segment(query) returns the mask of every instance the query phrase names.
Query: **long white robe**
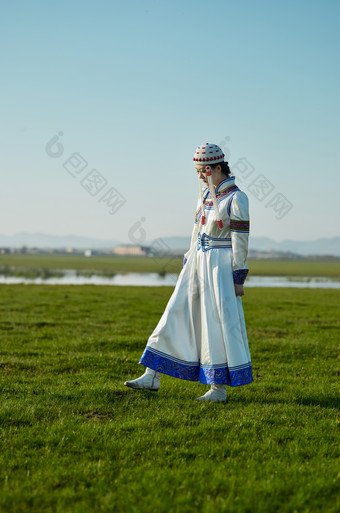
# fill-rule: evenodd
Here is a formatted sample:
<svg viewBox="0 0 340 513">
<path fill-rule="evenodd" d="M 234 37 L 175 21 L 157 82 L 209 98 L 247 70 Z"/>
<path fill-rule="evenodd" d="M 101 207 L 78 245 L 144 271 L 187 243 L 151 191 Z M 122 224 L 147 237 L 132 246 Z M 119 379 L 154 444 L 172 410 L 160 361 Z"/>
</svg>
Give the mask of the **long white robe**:
<svg viewBox="0 0 340 513">
<path fill-rule="evenodd" d="M 235 177 L 231 176 L 222 181 L 215 189 L 216 197 L 223 223 L 223 229 L 218 229 L 215 212 L 208 188 L 204 192 L 204 199 L 206 222 L 202 225 L 202 216 L 199 197 L 191 240 L 191 247 L 185 255 L 183 268 L 178 278 L 175 289 L 158 324 L 149 339 L 139 363 L 165 374 L 186 380 L 197 381 L 206 384 L 226 384 L 230 386 L 238 386 L 253 382 L 252 369 L 241 297 L 235 294 L 234 283 L 243 283 L 248 272 L 246 260 L 248 249 L 249 219 L 248 198 L 235 184 Z"/>
</svg>

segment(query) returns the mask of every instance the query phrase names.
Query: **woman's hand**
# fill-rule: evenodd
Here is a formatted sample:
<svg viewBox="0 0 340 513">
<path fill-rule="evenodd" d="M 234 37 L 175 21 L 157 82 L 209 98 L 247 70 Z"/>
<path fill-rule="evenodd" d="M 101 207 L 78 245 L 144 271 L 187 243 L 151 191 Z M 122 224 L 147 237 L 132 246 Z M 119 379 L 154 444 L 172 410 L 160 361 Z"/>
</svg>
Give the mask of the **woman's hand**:
<svg viewBox="0 0 340 513">
<path fill-rule="evenodd" d="M 236 296 L 243 296 L 244 294 L 244 286 L 240 284 L 234 284 L 235 292 Z"/>
</svg>

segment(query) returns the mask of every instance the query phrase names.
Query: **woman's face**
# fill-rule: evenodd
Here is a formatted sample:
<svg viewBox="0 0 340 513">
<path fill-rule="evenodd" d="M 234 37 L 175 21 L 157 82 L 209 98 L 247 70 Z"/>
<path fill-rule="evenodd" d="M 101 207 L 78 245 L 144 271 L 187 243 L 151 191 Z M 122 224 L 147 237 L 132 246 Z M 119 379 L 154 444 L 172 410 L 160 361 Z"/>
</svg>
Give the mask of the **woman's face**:
<svg viewBox="0 0 340 513">
<path fill-rule="evenodd" d="M 204 166 L 196 165 L 196 168 L 199 178 L 204 181 L 205 184 L 207 184 L 206 170 L 206 166 Z"/>
<path fill-rule="evenodd" d="M 225 175 L 223 174 L 221 170 L 221 166 L 217 165 L 216 168 L 212 169 L 211 170 L 213 183 L 215 187 L 223 180 L 225 179 Z M 206 166 L 204 165 L 196 165 L 196 168 L 199 178 L 203 180 L 204 183 L 208 185 L 206 174 Z"/>
</svg>

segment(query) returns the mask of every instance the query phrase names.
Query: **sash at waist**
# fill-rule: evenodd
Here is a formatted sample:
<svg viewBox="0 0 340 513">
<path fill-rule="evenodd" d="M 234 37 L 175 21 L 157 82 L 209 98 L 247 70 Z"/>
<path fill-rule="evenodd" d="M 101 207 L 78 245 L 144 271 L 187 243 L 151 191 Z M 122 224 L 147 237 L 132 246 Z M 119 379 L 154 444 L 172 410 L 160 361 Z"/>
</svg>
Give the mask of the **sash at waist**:
<svg viewBox="0 0 340 513">
<path fill-rule="evenodd" d="M 212 237 L 208 235 L 204 232 L 202 236 L 199 232 L 198 234 L 197 247 L 197 251 L 201 250 L 205 252 L 211 249 L 222 248 L 228 248 L 232 249 L 231 237 L 225 238 L 218 238 Z"/>
</svg>

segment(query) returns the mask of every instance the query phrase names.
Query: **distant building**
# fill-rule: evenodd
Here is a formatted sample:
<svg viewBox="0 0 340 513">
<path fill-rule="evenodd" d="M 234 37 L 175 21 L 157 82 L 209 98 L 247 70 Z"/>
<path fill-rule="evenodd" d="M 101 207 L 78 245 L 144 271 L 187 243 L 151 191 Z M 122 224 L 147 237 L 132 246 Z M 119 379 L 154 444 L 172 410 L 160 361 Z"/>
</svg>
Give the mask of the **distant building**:
<svg viewBox="0 0 340 513">
<path fill-rule="evenodd" d="M 92 255 L 92 250 L 88 249 L 86 251 L 85 249 L 84 256 L 87 257 L 91 257 Z"/>
<path fill-rule="evenodd" d="M 122 246 L 117 246 L 113 248 L 113 253 L 117 255 L 121 255 L 126 256 L 130 255 L 137 256 L 144 256 L 149 254 L 150 252 L 150 248 L 146 247 L 130 245 L 120 245 Z"/>
</svg>

